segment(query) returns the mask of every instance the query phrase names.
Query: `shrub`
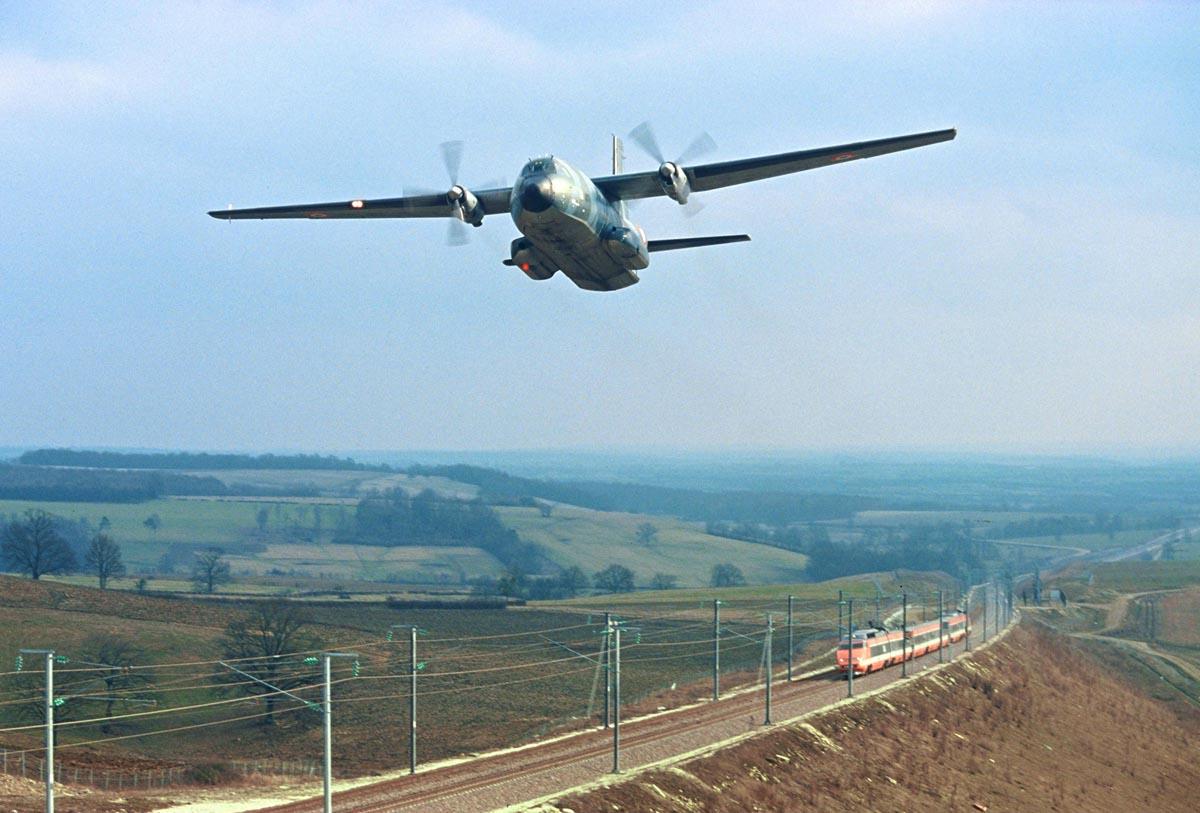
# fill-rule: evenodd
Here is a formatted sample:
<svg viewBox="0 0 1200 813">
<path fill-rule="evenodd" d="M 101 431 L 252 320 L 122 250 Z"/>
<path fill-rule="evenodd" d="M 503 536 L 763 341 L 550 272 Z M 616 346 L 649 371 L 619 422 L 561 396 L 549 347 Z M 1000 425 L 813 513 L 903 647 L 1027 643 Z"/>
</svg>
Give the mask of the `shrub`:
<svg viewBox="0 0 1200 813">
<path fill-rule="evenodd" d="M 195 784 L 216 786 L 230 783 L 238 776 L 238 772 L 231 764 L 224 762 L 207 762 L 189 766 L 184 772 L 184 779 Z"/>
</svg>

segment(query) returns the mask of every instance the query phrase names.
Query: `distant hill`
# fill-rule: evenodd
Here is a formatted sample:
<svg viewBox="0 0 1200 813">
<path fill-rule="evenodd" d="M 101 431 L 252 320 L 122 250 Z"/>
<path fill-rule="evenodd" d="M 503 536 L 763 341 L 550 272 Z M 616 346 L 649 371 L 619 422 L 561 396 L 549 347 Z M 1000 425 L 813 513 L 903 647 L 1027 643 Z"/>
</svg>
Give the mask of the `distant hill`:
<svg viewBox="0 0 1200 813">
<path fill-rule="evenodd" d="M 312 454 L 282 455 L 267 454 L 259 455 L 195 453 L 189 452 L 149 453 L 134 453 L 64 449 L 29 450 L 16 459 L 19 464 L 29 465 L 116 469 L 222 470 L 231 469 L 284 469 L 329 470 L 392 471 L 387 465 L 358 463 L 352 459 Z"/>
<path fill-rule="evenodd" d="M 65 502 L 105 502 L 120 503 L 143 502 L 167 494 L 186 496 L 195 495 L 218 496 L 227 494 L 229 490 L 223 483 L 212 477 L 145 471 L 95 470 L 0 465 L 0 499 Z"/>
<path fill-rule="evenodd" d="M 604 511 L 670 515 L 697 521 L 746 521 L 782 524 L 849 517 L 857 511 L 877 509 L 885 505 L 883 500 L 844 494 L 810 494 L 751 491 L 723 491 L 717 492 L 618 482 L 541 480 L 514 476 L 498 470 L 466 465 L 414 466 L 406 470 L 412 474 L 439 476 L 479 486 L 482 498 L 495 502 L 516 504 L 536 498 Z"/>
</svg>

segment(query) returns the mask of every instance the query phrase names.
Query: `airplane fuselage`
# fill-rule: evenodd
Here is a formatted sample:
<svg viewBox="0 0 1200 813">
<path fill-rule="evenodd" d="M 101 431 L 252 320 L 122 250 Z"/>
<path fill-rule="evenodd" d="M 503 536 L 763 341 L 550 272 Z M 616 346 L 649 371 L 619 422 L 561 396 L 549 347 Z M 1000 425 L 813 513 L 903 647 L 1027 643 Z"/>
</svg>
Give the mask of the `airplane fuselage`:
<svg viewBox="0 0 1200 813">
<path fill-rule="evenodd" d="M 266 219 L 449 218 L 448 244 L 464 245 L 471 226 L 482 226 L 485 218 L 508 211 L 522 236 L 513 242 L 505 265 L 516 266 L 532 279 L 545 281 L 561 271 L 578 287 L 596 291 L 623 289 L 640 281 L 637 272 L 648 267 L 651 253 L 750 241 L 749 234 L 730 234 L 648 240 L 643 230 L 626 217 L 626 201 L 664 196 L 680 205 L 688 205 L 690 195 L 952 140 L 957 132 L 951 129 L 705 164 L 691 164 L 685 159 L 715 146 L 707 135 L 697 138 L 676 161 L 665 160 L 648 125 L 642 124 L 631 133 L 659 165 L 655 170 L 625 173 L 621 140 L 613 136 L 612 175 L 592 178 L 553 155 L 529 160 L 513 186 L 472 191 L 457 181 L 462 149 L 461 142 L 446 142 L 441 149 L 451 185 L 446 193 L 429 192 L 395 197 L 209 211 L 210 216 L 223 220 Z"/>
<path fill-rule="evenodd" d="M 644 232 L 625 217 L 623 205 L 613 203 L 599 190 L 588 176 L 561 159 L 553 157 L 531 159 L 523 168 L 512 190 L 510 211 L 515 224 L 524 236 L 513 242 L 511 262 L 533 279 L 547 279 L 559 269 L 577 285 L 586 289 L 604 291 L 622 289 L 639 281 L 636 272 L 649 265 L 648 245 Z"/>
</svg>

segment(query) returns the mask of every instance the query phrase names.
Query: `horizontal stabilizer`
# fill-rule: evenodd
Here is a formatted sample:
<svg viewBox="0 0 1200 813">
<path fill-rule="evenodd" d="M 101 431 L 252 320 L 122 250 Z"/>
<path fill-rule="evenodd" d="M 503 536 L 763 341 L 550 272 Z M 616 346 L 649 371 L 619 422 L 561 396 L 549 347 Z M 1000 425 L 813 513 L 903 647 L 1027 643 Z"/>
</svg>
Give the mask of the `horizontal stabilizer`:
<svg viewBox="0 0 1200 813">
<path fill-rule="evenodd" d="M 747 234 L 738 234 L 736 235 L 725 235 L 702 237 L 655 240 L 648 241 L 648 252 L 673 250 L 748 241 L 752 238 Z"/>
</svg>

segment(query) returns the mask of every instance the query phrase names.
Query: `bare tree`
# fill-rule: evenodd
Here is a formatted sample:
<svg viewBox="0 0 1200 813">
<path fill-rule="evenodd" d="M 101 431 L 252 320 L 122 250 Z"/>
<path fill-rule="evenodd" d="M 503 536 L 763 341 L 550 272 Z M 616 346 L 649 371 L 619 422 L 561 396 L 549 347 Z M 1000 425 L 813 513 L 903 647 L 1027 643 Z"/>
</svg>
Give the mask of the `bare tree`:
<svg viewBox="0 0 1200 813">
<path fill-rule="evenodd" d="M 660 573 L 655 573 L 651 579 L 650 584 L 652 589 L 659 590 L 668 590 L 675 589 L 678 585 L 678 577 L 672 574 Z"/>
<path fill-rule="evenodd" d="M 154 683 L 154 672 L 145 668 L 135 668 L 144 657 L 145 652 L 130 639 L 114 634 L 103 633 L 88 638 L 81 644 L 78 660 L 93 664 L 88 678 L 102 683 L 103 687 L 106 720 L 101 726 L 101 732 L 110 733 L 110 721 L 117 705 L 128 706 L 143 705 L 144 697 L 136 697 L 131 691 Z"/>
<path fill-rule="evenodd" d="M 143 522 L 142 525 L 151 531 L 152 535 L 156 537 L 158 529 L 161 527 L 162 523 L 161 519 L 157 513 L 153 513 L 146 518 Z"/>
<path fill-rule="evenodd" d="M 227 561 L 223 558 L 223 551 L 219 548 L 212 548 L 204 552 L 197 554 L 192 571 L 192 581 L 197 591 L 212 594 L 218 585 L 231 581 L 230 567 Z"/>
<path fill-rule="evenodd" d="M 645 546 L 651 544 L 655 539 L 658 532 L 658 528 L 650 522 L 644 522 L 637 525 L 636 536 L 636 540 L 637 544 Z"/>
<path fill-rule="evenodd" d="M 618 564 L 613 564 L 593 575 L 593 585 L 599 590 L 606 593 L 629 592 L 634 591 L 634 574 L 630 569 Z"/>
<path fill-rule="evenodd" d="M 711 578 L 710 582 L 712 587 L 727 587 L 745 584 L 745 579 L 741 570 L 735 565 L 728 563 L 724 563 L 713 566 L 711 573 Z"/>
<path fill-rule="evenodd" d="M 68 573 L 75 569 L 77 564 L 75 555 L 68 544 L 55 527 L 55 518 L 44 511 L 32 509 L 25 511 L 24 520 L 11 521 L 3 530 L 3 538 L 0 542 L 0 553 L 6 565 L 17 570 L 28 573 L 34 581 L 45 575 Z"/>
<path fill-rule="evenodd" d="M 305 630 L 310 620 L 305 610 L 296 604 L 283 601 L 271 601 L 258 604 L 247 617 L 230 622 L 220 642 L 224 656 L 245 676 L 223 666 L 218 676 L 232 691 L 261 698 L 265 708 L 263 726 L 274 726 L 276 705 L 281 701 L 291 703 L 276 690 L 291 691 L 317 683 L 317 669 L 305 667 L 299 658 L 287 657 L 315 650 L 318 644 Z"/>
<path fill-rule="evenodd" d="M 84 561 L 86 567 L 98 577 L 100 589 L 106 589 L 109 579 L 124 576 L 127 571 L 122 561 L 120 546 L 106 535 L 101 533 L 93 537 L 86 552 Z"/>
<path fill-rule="evenodd" d="M 582 590 L 587 589 L 589 583 L 589 579 L 580 566 L 572 566 L 565 569 L 560 573 L 557 581 L 560 588 L 569 596 L 575 596 Z"/>
<path fill-rule="evenodd" d="M 540 514 L 544 518 L 548 518 L 552 515 L 554 507 L 553 503 L 539 500 L 534 502 Z"/>
<path fill-rule="evenodd" d="M 258 530 L 261 533 L 265 533 L 269 518 L 268 508 L 264 507 L 257 508 L 255 515 L 255 519 Z"/>
</svg>

